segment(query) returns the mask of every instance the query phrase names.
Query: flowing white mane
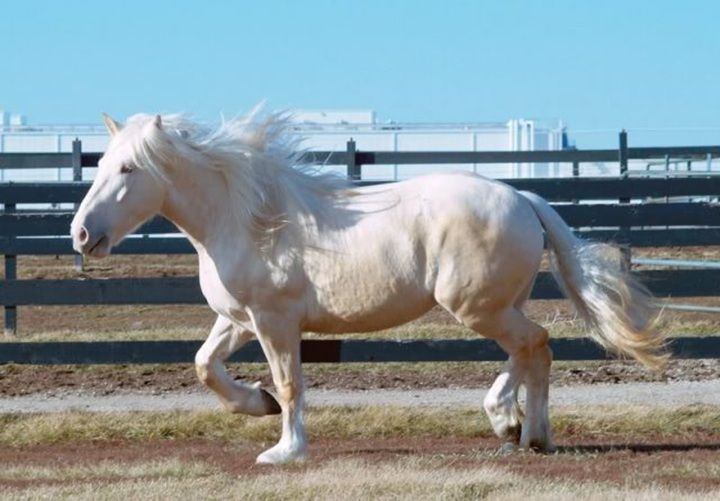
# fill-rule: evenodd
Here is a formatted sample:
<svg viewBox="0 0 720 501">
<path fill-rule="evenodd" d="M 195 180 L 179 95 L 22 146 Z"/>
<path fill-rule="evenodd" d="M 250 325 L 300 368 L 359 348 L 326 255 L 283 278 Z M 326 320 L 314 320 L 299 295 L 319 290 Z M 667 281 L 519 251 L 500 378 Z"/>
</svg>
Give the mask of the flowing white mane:
<svg viewBox="0 0 720 501">
<path fill-rule="evenodd" d="M 297 237 L 302 236 L 302 229 L 309 225 L 322 226 L 328 216 L 335 211 L 351 193 L 347 180 L 336 175 L 318 173 L 316 168 L 301 161 L 304 150 L 300 148 L 301 138 L 291 130 L 291 120 L 287 114 L 273 114 L 261 119 L 257 108 L 247 116 L 225 121 L 214 129 L 199 124 L 182 115 L 162 115 L 162 133 L 139 135 L 142 139 L 133 142 L 133 161 L 141 168 L 146 168 L 161 179 L 167 179 L 164 164 L 175 167 L 212 169 L 221 173 L 226 180 L 233 208 L 240 224 L 246 227 L 265 250 L 271 249 L 279 239 L 280 233 L 290 233 Z M 143 130 L 155 117 L 151 115 L 139 114 L 128 118 L 127 126 Z"/>
</svg>

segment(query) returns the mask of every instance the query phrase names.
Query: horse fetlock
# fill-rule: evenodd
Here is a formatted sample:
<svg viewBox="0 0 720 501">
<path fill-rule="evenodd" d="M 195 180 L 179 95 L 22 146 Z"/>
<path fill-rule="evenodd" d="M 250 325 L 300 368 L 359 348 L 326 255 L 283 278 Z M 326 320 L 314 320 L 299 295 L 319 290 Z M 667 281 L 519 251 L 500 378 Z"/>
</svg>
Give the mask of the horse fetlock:
<svg viewBox="0 0 720 501">
<path fill-rule="evenodd" d="M 224 409 L 232 413 L 239 413 L 254 416 L 276 415 L 281 413 L 281 408 L 276 399 L 267 391 L 258 387 L 246 389 L 246 393 L 249 389 L 252 393 L 239 394 L 228 400 L 221 399 Z"/>
<path fill-rule="evenodd" d="M 483 404 L 485 410 L 489 417 L 498 416 L 502 416 L 514 419 L 519 423 L 522 421 L 523 413 L 517 401 L 514 397 L 510 396 L 499 398 L 489 392 L 485 398 Z"/>
<path fill-rule="evenodd" d="M 265 410 L 265 415 L 272 415 L 281 414 L 282 409 L 276 398 L 271 394 L 264 389 L 260 389 L 261 395 L 263 402 L 263 406 Z"/>
<path fill-rule="evenodd" d="M 485 409 L 495 433 L 498 437 L 511 440 L 516 443 L 519 441 L 522 428 L 523 414 L 516 402 L 500 402 L 494 399 L 486 399 L 484 405 Z"/>
<path fill-rule="evenodd" d="M 524 450 L 542 452 L 551 452 L 555 450 L 552 438 L 552 434 L 548 423 L 544 421 L 540 422 L 542 423 L 531 425 L 526 424 L 523 428 L 520 438 L 519 444 L 519 448 Z"/>
<path fill-rule="evenodd" d="M 520 418 L 516 416 L 498 415 L 489 417 L 491 424 L 496 435 L 500 438 L 509 440 L 515 443 L 519 443 L 522 431 L 522 423 Z"/>
</svg>

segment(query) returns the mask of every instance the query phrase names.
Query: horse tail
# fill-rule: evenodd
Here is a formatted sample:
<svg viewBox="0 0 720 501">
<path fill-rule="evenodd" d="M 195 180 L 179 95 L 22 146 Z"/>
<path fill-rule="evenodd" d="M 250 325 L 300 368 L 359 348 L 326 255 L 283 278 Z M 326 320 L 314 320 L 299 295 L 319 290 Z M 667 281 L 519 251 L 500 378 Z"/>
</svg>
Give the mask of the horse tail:
<svg viewBox="0 0 720 501">
<path fill-rule="evenodd" d="M 542 198 L 530 192 L 520 192 L 530 203 L 545 230 L 551 254 L 551 268 L 554 276 L 564 293 L 572 302 L 590 330 L 589 335 L 597 342 L 608 350 L 629 355 L 648 367 L 658 370 L 664 366 L 670 356 L 665 351 L 666 337 L 656 329 L 659 312 L 649 291 L 627 271 L 623 264 L 621 253 L 618 248 L 607 244 L 587 242 L 577 238 L 555 210 Z"/>
</svg>

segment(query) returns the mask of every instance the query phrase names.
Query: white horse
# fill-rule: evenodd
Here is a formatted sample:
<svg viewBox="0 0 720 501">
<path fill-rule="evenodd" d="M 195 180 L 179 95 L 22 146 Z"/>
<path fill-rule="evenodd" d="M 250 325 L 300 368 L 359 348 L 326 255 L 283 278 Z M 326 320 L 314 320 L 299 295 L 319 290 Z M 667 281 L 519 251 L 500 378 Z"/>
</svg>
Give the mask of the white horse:
<svg viewBox="0 0 720 501">
<path fill-rule="evenodd" d="M 195 360 L 199 379 L 215 392 L 228 410 L 255 415 L 282 413 L 282 434 L 278 444 L 258 456 L 258 463 L 283 463 L 304 458 L 307 449 L 303 418 L 303 382 L 300 360 L 301 332 L 336 333 L 363 332 L 392 327 L 417 318 L 438 303 L 464 325 L 497 342 L 510 356 L 507 364 L 483 402 L 495 432 L 523 449 L 548 449 L 553 446 L 548 414 L 548 389 L 551 358 L 547 330 L 525 317 L 520 309 L 529 296 L 543 254 L 543 228 L 554 257 L 556 278 L 601 345 L 632 356 L 652 368 L 663 364 L 663 339 L 652 330 L 654 313 L 648 293 L 624 271 L 614 247 L 578 240 L 555 211 L 541 198 L 490 179 L 463 173 L 429 175 L 388 185 L 354 189 L 336 177 L 313 175 L 298 164 L 297 144 L 285 118 L 275 115 L 261 121 L 254 113 L 209 130 L 179 116 L 135 115 L 124 126 L 105 115 L 105 122 L 112 138 L 95 178 L 72 223 L 71 233 L 76 251 L 101 258 L 129 232 L 158 213 L 173 221 L 187 236 L 198 252 L 201 290 L 218 318 Z M 271 368 L 277 398 L 259 387 L 235 382 L 225 371 L 223 362 L 252 337 L 258 338 Z M 524 416 L 517 401 L 518 387 L 524 383 L 527 393 Z"/>
</svg>

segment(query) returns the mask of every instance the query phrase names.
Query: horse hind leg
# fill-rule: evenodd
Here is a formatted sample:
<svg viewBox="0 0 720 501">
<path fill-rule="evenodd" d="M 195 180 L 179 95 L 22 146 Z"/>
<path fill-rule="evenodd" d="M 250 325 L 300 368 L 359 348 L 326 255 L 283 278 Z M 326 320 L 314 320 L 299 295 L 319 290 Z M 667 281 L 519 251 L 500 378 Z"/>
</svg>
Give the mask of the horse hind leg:
<svg viewBox="0 0 720 501">
<path fill-rule="evenodd" d="M 527 423 L 535 425 L 536 429 L 527 426 L 522 429 L 526 437 L 520 437 L 520 445 L 526 448 L 532 448 L 536 447 L 542 450 L 554 450 L 551 427 L 549 419 L 549 377 L 552 360 L 552 352 L 548 345 L 549 335 L 545 328 L 527 319 L 521 311 L 530 296 L 537 277 L 537 273 L 518 297 L 515 303 L 515 309 L 521 318 L 521 322 L 525 323 L 534 348 L 530 361 L 529 367 L 524 379 L 527 391 L 527 404 L 529 411 L 534 413 L 537 419 L 532 419 Z M 537 443 L 535 437 L 541 437 Z M 517 390 L 515 394 L 517 400 Z"/>
<path fill-rule="evenodd" d="M 511 356 L 489 390 L 484 400 L 483 405 L 494 431 L 498 437 L 508 440 L 515 445 L 519 444 L 524 416 L 518 401 L 518 390 L 524 378 L 524 368 L 515 358 Z"/>
<path fill-rule="evenodd" d="M 524 415 L 518 401 L 519 388 L 525 378 L 525 373 L 527 368 L 523 367 L 522 360 L 518 360 L 515 356 L 510 355 L 508 360 L 503 369 L 489 390 L 484 400 L 484 407 L 489 418 L 494 431 L 501 438 L 510 440 L 511 444 L 516 445 L 520 442 L 522 426 Z M 536 278 L 533 278 L 519 295 L 514 304 L 516 310 L 521 310 L 524 304 L 528 300 Z"/>
<path fill-rule="evenodd" d="M 276 400 L 266 391 L 259 387 L 259 383 L 250 385 L 235 381 L 229 376 L 223 362 L 255 336 L 253 332 L 235 324 L 220 315 L 214 325 L 208 338 L 197 353 L 195 359 L 196 372 L 201 382 L 216 393 L 224 407 L 231 412 L 260 416 L 272 414 L 279 414 L 281 410 Z"/>
<path fill-rule="evenodd" d="M 553 451 L 554 447 L 549 417 L 549 378 L 552 359 L 552 352 L 548 344 L 549 336 L 546 329 L 522 316 L 529 333 L 529 341 L 527 345 L 529 365 L 524 380 L 526 391 L 526 420 L 523 425 L 520 440 L 520 447 L 524 449 L 535 449 L 543 451 Z"/>
<path fill-rule="evenodd" d="M 492 386 L 485 399 L 484 406 L 494 430 L 502 438 L 509 438 L 523 449 L 549 450 L 553 448 L 548 409 L 549 374 L 552 355 L 548 345 L 548 333 L 544 328 L 527 319 L 517 307 L 513 306 L 497 314 L 487 316 L 474 314 L 459 316 L 459 320 L 480 334 L 496 341 L 509 355 L 508 364 Z M 526 408 L 524 418 L 517 401 L 518 386 L 524 382 L 527 392 Z"/>
</svg>

